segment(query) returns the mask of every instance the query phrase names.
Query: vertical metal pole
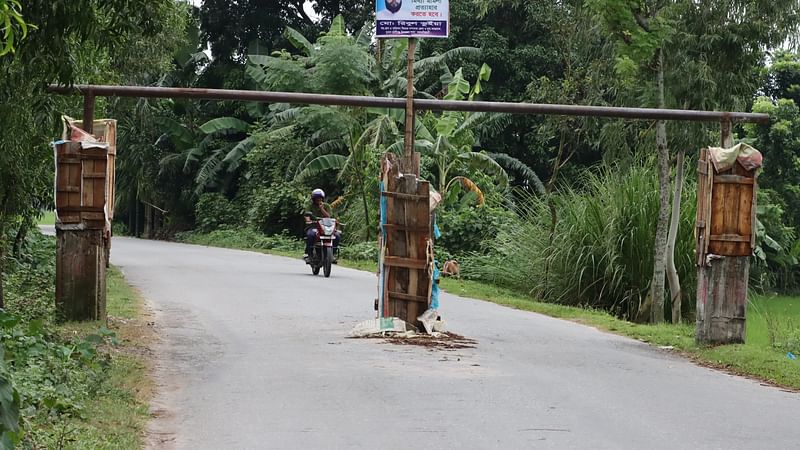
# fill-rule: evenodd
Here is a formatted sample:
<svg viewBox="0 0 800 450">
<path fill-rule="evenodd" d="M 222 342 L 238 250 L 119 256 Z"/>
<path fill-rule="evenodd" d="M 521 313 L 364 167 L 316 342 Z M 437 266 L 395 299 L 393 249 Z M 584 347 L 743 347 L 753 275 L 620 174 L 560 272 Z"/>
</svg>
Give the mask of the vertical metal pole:
<svg viewBox="0 0 800 450">
<path fill-rule="evenodd" d="M 83 117 L 82 121 L 83 125 L 83 130 L 91 134 L 93 133 L 94 109 L 95 109 L 95 96 L 91 93 L 84 94 Z"/>
<path fill-rule="evenodd" d="M 723 120 L 721 123 L 721 146 L 724 148 L 729 148 L 733 146 L 732 124 L 730 120 Z"/>
<path fill-rule="evenodd" d="M 383 39 L 381 38 L 377 38 L 376 47 L 376 61 L 380 70 L 382 67 L 382 63 L 383 43 Z"/>
<path fill-rule="evenodd" d="M 419 169 L 414 162 L 414 117 L 415 119 L 413 98 L 414 92 L 414 67 L 416 46 L 417 42 L 416 38 L 409 38 L 407 57 L 407 83 L 406 106 L 405 125 L 404 146 L 403 169 L 404 173 L 419 173 Z"/>
</svg>

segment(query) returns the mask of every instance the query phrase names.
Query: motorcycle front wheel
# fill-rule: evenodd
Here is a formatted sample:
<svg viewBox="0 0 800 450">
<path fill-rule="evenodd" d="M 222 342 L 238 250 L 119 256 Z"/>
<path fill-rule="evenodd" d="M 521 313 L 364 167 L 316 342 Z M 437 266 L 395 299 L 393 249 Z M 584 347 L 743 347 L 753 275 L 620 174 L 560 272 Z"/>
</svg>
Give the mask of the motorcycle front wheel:
<svg viewBox="0 0 800 450">
<path fill-rule="evenodd" d="M 326 278 L 330 277 L 333 258 L 333 251 L 332 247 L 326 247 L 324 250 L 323 261 L 324 275 Z"/>
<path fill-rule="evenodd" d="M 309 256 L 311 259 L 310 264 L 313 276 L 314 275 L 318 275 L 320 271 L 321 266 L 318 260 L 317 259 L 319 250 L 315 248 L 312 251 L 311 255 Z"/>
</svg>

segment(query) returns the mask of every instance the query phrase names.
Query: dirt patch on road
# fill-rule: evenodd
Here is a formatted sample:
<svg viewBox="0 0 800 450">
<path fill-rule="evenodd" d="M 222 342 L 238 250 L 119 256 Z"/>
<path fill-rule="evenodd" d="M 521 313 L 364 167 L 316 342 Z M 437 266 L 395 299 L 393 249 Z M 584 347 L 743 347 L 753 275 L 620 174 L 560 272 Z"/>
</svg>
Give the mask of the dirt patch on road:
<svg viewBox="0 0 800 450">
<path fill-rule="evenodd" d="M 435 335 L 431 335 L 417 334 L 411 335 L 377 336 L 387 343 L 398 345 L 410 345 L 423 347 L 432 350 L 447 350 L 445 351 L 464 349 L 476 348 L 477 341 L 465 337 L 454 333 L 439 333 Z"/>
</svg>

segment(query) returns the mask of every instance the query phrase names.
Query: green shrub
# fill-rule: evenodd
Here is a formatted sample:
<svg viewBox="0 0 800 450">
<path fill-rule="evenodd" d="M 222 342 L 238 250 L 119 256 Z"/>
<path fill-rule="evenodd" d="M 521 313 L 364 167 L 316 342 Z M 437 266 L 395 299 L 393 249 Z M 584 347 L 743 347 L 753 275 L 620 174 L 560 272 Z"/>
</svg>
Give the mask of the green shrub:
<svg viewBox="0 0 800 450">
<path fill-rule="evenodd" d="M 41 234 L 35 227 L 29 232 L 21 254 L 18 258 L 7 257 L 5 278 L 6 310 L 0 310 L 0 422 L 0 448 L 6 448 L 11 441 L 23 448 L 57 448 L 59 438 L 53 426 L 67 419 L 81 416 L 84 405 L 91 397 L 106 376 L 107 353 L 98 351 L 98 346 L 113 341 L 113 334 L 106 329 L 85 338 L 64 338 L 52 331 L 50 323 L 55 319 L 54 285 L 55 277 L 55 239 Z M 14 400 L 6 404 L 8 398 Z"/>
<path fill-rule="evenodd" d="M 126 224 L 122 222 L 115 220 L 112 224 L 112 236 L 129 236 L 130 232 Z"/>
<path fill-rule="evenodd" d="M 436 240 L 437 250 L 443 250 L 450 254 L 459 255 L 472 252 L 480 252 L 491 246 L 501 227 L 505 223 L 515 219 L 516 215 L 508 210 L 487 206 L 478 207 L 474 206 L 463 207 L 446 209 L 437 215 L 437 223 L 442 233 L 441 238 Z"/>
<path fill-rule="evenodd" d="M 287 232 L 292 235 L 301 236 L 303 231 L 304 225 L 302 214 L 306 198 L 305 190 L 293 183 L 279 183 L 273 186 L 256 188 L 249 196 L 250 208 L 248 214 L 248 223 L 253 227 L 267 234 L 273 234 Z"/>
<path fill-rule="evenodd" d="M 800 241 L 797 240 L 795 228 L 786 224 L 788 221 L 784 206 L 780 201 L 780 196 L 770 189 L 762 189 L 758 192 L 755 257 L 751 269 L 751 286 L 759 291 L 774 290 L 782 292 L 789 292 L 796 291 L 800 282 L 800 275 L 797 264 L 800 257 Z"/>
<path fill-rule="evenodd" d="M 379 257 L 379 250 L 376 242 L 363 242 L 347 245 L 342 245 L 340 248 L 340 256 L 345 259 L 357 261 L 372 261 L 377 262 Z"/>
<path fill-rule="evenodd" d="M 625 318 L 634 317 L 649 288 L 652 274 L 654 237 L 658 210 L 658 192 L 657 175 L 651 164 L 635 166 L 626 171 L 608 169 L 587 174 L 583 191 L 567 189 L 552 196 L 558 219 L 551 241 L 550 233 L 552 222 L 550 206 L 545 198 L 531 197 L 519 208 L 520 218 L 505 224 L 501 229 L 488 256 L 473 255 L 462 263 L 462 275 L 486 280 L 530 293 L 545 301 L 604 309 Z M 694 247 L 693 231 L 696 205 L 696 189 L 688 182 L 684 189 L 679 233 L 676 245 L 676 263 L 682 284 L 685 309 L 690 309 L 695 288 Z"/>
<path fill-rule="evenodd" d="M 5 265 L 5 303 L 6 311 L 14 314 L 24 320 L 41 319 L 47 321 L 53 321 L 55 317 L 55 239 L 43 235 L 35 228 L 28 233 L 20 258 L 14 258 L 8 255 Z"/>
<path fill-rule="evenodd" d="M 50 426 L 68 418 L 80 417 L 85 404 L 92 396 L 106 375 L 104 370 L 109 362 L 105 354 L 98 351 L 98 345 L 114 341 L 113 334 L 106 329 L 82 339 L 65 340 L 49 330 L 42 320 L 24 321 L 19 317 L 0 310 L 0 351 L 4 356 L 5 375 L 0 367 L 0 379 L 4 375 L 16 391 L 19 399 L 19 414 L 17 418 L 20 431 L 13 439 L 21 441 L 21 448 L 51 448 L 59 439 L 52 434 L 58 432 Z"/>
<path fill-rule="evenodd" d="M 206 193 L 201 195 L 196 205 L 196 219 L 197 229 L 201 231 L 208 232 L 225 227 L 238 225 L 242 223 L 241 216 L 235 204 L 219 193 Z"/>
</svg>

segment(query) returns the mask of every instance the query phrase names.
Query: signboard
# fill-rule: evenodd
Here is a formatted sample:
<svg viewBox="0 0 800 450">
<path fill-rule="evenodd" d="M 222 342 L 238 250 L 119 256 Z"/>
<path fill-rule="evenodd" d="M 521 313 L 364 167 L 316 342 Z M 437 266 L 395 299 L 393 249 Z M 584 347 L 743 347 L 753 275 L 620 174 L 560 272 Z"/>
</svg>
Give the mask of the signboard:
<svg viewBox="0 0 800 450">
<path fill-rule="evenodd" d="M 376 0 L 376 36 L 381 38 L 402 37 L 429 38 L 446 38 L 449 34 L 449 0 Z"/>
</svg>

